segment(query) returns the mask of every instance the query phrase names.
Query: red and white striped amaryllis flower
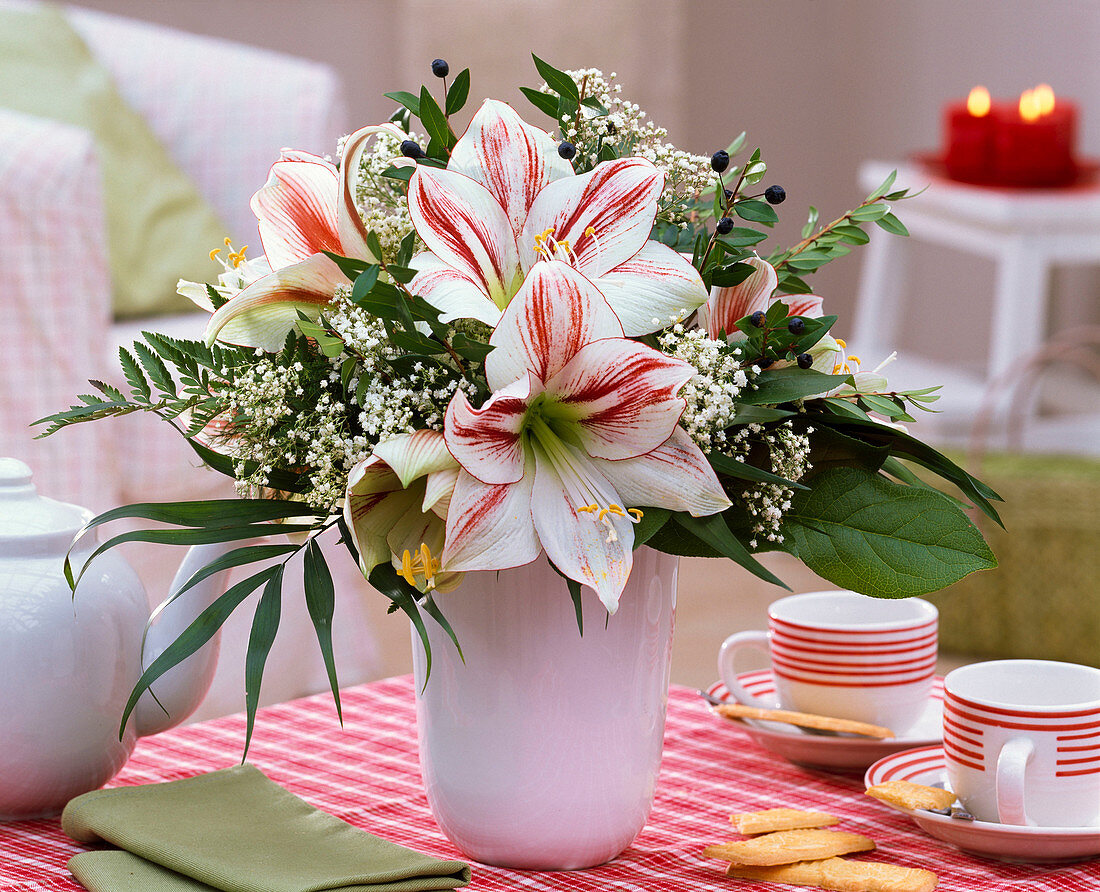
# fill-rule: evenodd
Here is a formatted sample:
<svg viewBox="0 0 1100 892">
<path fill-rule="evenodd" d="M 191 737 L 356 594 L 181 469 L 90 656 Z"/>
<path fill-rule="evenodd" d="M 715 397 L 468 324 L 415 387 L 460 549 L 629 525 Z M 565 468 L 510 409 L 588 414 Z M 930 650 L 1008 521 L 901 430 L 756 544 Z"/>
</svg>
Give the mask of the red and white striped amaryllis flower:
<svg viewBox="0 0 1100 892">
<path fill-rule="evenodd" d="M 409 584 L 424 590 L 448 591 L 458 585 L 463 574 L 441 572 L 439 557 L 443 549 L 447 508 L 460 468 L 448 451 L 442 431 L 421 430 L 390 438 L 377 445 L 370 456 L 350 471 L 344 505 L 344 518 L 360 560 L 360 569 L 366 577 L 378 564 L 390 561 Z"/>
<path fill-rule="evenodd" d="M 670 247 L 649 240 L 665 178 L 652 164 L 637 157 L 604 162 L 587 174 L 575 175 L 571 165 L 557 154 L 555 141 L 546 133 L 526 123 L 505 103 L 487 99 L 453 149 L 446 170 L 419 165 L 409 181 L 409 210 L 416 231 L 429 250 L 415 257 L 412 265 L 420 272 L 409 287 L 439 310 L 441 321 L 473 317 L 494 327 L 536 262 L 552 258 L 568 263 L 594 283 L 618 317 L 627 336 L 643 335 L 669 325 L 670 318 L 691 312 L 706 300 L 706 292 L 694 267 Z"/>
<path fill-rule="evenodd" d="M 449 403 L 444 430 L 447 446 L 461 467 L 449 506 L 442 566 L 449 571 L 508 568 L 532 562 L 543 550 L 561 573 L 593 589 L 613 613 L 632 566 L 633 525 L 641 518 L 637 506 L 666 508 L 699 516 L 720 512 L 730 504 L 710 464 L 678 423 L 686 402 L 676 394 L 695 371 L 690 365 L 623 336 L 623 326 L 603 295 L 588 279 L 564 261 L 553 260 L 536 264 L 503 314 L 491 338 L 485 371 L 492 395 L 478 410 L 458 391 Z"/>
<path fill-rule="evenodd" d="M 775 301 L 781 301 L 788 306 L 788 316 L 800 316 L 808 318 L 817 318 L 823 315 L 821 297 L 810 294 L 771 296 L 778 284 L 777 272 L 767 261 L 755 256 L 742 261 L 754 267 L 755 271 L 737 285 L 726 287 L 714 287 L 704 307 L 700 308 L 699 321 L 712 339 L 720 339 L 723 333 L 728 337 L 738 332 L 737 321 L 758 311 L 766 311 Z"/>
<path fill-rule="evenodd" d="M 367 246 L 367 233 L 356 206 L 354 193 L 355 175 L 370 138 L 385 132 L 401 140 L 405 135 L 393 124 L 367 126 L 353 133 L 345 144 L 341 169 L 313 154 L 285 150 L 271 169 L 267 183 L 252 197 L 251 206 L 258 219 L 261 242 L 273 272 L 255 281 L 213 313 L 205 332 L 208 344 L 216 340 L 273 351 L 281 349 L 301 310 L 314 319 L 332 299 L 336 286 L 348 280 L 324 251 L 369 262 L 378 262 Z"/>
</svg>

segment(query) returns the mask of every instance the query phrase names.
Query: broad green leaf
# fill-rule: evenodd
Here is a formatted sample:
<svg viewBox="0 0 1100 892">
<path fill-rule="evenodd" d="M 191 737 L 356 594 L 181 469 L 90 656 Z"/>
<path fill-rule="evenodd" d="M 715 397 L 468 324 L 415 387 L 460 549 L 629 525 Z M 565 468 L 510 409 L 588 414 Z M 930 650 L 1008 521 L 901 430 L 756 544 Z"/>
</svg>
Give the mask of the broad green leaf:
<svg viewBox="0 0 1100 892">
<path fill-rule="evenodd" d="M 558 108 L 558 100 L 553 96 L 528 87 L 521 87 L 520 90 L 525 97 L 540 111 L 556 120 Z"/>
<path fill-rule="evenodd" d="M 741 402 L 756 405 L 775 405 L 794 401 L 826 392 L 845 382 L 849 376 L 843 375 L 826 375 L 811 369 L 802 369 L 794 367 L 763 371 L 753 380 L 757 385 L 756 389 L 743 391 L 738 398 Z"/>
<path fill-rule="evenodd" d="M 255 612 L 246 651 L 245 664 L 246 722 L 246 736 L 242 761 L 247 755 L 253 732 L 264 668 L 279 625 L 281 614 L 281 589 L 284 566 L 280 564 L 273 568 L 274 572 L 268 580 Z"/>
<path fill-rule="evenodd" d="M 348 258 L 328 251 L 322 252 L 337 265 L 349 280 L 354 282 L 359 275 L 371 265 L 365 261 L 352 258 Z"/>
<path fill-rule="evenodd" d="M 463 108 L 467 100 L 470 87 L 470 69 L 466 68 L 457 74 L 447 93 L 445 105 L 445 111 L 447 116 L 454 114 Z"/>
<path fill-rule="evenodd" d="M 332 642 L 332 622 L 335 604 L 335 595 L 333 582 L 326 560 L 314 537 L 309 542 L 305 552 L 303 566 L 304 595 L 306 606 L 312 621 L 325 666 L 339 721 L 342 725 L 342 710 Z"/>
<path fill-rule="evenodd" d="M 728 287 L 739 284 L 748 278 L 756 269 L 749 263 L 737 262 L 728 266 L 713 270 L 710 277 L 712 285 L 716 287 Z"/>
<path fill-rule="evenodd" d="M 996 567 L 996 560 L 976 527 L 951 500 L 937 491 L 898 484 L 875 472 L 860 468 L 832 468 L 816 476 L 810 493 L 796 493 L 783 523 L 784 535 L 792 540 L 795 553 L 812 571 L 838 585 L 870 596 L 891 598 L 917 596 L 940 590 L 974 571 Z"/>
<path fill-rule="evenodd" d="M 562 97 L 576 105 L 580 100 L 580 95 L 576 84 L 570 76 L 532 54 L 532 58 L 538 72 L 548 86 Z"/>
<path fill-rule="evenodd" d="M 449 125 L 445 115 L 426 87 L 422 87 L 420 94 L 420 117 L 430 138 L 446 147 L 450 146 L 451 133 Z"/>
<path fill-rule="evenodd" d="M 730 426 L 751 424 L 752 423 L 765 424 L 791 417 L 795 413 L 791 411 L 751 405 L 738 405 Z"/>
<path fill-rule="evenodd" d="M 420 118 L 420 101 L 418 96 L 406 91 L 396 91 L 382 94 L 387 98 L 394 100 L 409 110 L 414 115 Z"/>
<path fill-rule="evenodd" d="M 122 739 L 129 718 L 143 693 L 166 672 L 196 652 L 213 637 L 236 608 L 255 590 L 269 581 L 279 568 L 269 567 L 235 584 L 200 614 L 149 666 L 142 674 L 131 693 L 124 710 L 119 729 L 119 738 Z"/>
<path fill-rule="evenodd" d="M 482 362 L 494 348 L 490 345 L 470 338 L 463 334 L 459 333 L 453 336 L 451 343 L 452 348 L 463 358 L 476 362 Z"/>
<path fill-rule="evenodd" d="M 771 204 L 755 199 L 745 199 L 735 203 L 733 207 L 734 212 L 743 219 L 754 222 L 758 222 L 770 225 L 778 221 L 778 216 Z"/>
<path fill-rule="evenodd" d="M 811 449 L 810 460 L 813 467 L 807 476 L 808 481 L 831 467 L 846 467 L 859 466 L 871 471 L 877 471 L 883 464 L 889 455 L 889 449 L 884 446 L 871 444 L 857 438 L 845 435 L 825 424 L 814 426 L 815 430 L 811 438 Z"/>
<path fill-rule="evenodd" d="M 718 453 L 711 453 L 706 456 L 715 471 L 726 476 L 748 481 L 759 482 L 796 489 L 805 489 L 809 488 L 800 483 L 789 480 L 745 462 L 741 462 L 729 456 Z"/>
<path fill-rule="evenodd" d="M 748 227 L 733 227 L 726 235 L 717 237 L 717 242 L 733 250 L 751 246 L 767 239 L 768 235 Z"/>
<path fill-rule="evenodd" d="M 782 581 L 758 562 L 730 530 L 721 514 L 697 518 L 681 512 L 672 515 L 673 521 L 724 556 L 734 561 L 760 578 L 778 586 L 790 589 Z"/>
</svg>

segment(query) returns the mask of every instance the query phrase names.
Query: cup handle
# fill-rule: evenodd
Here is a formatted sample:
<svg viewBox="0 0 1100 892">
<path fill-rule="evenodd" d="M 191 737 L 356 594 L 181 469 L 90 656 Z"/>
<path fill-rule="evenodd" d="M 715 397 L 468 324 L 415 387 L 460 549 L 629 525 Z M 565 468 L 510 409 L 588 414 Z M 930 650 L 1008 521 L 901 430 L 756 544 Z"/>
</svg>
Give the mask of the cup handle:
<svg viewBox="0 0 1100 892">
<path fill-rule="evenodd" d="M 1024 801 L 1025 779 L 1025 770 L 1034 753 L 1034 744 L 1029 738 L 1017 737 L 1009 740 L 1002 748 L 998 757 L 996 769 L 996 796 L 999 821 L 1003 824 L 1034 826 L 1034 823 L 1027 818 Z"/>
<path fill-rule="evenodd" d="M 737 632 L 728 637 L 721 647 L 718 659 L 718 668 L 720 677 L 733 698 L 741 704 L 765 708 L 775 708 L 774 702 L 766 702 L 749 694 L 738 681 L 735 663 L 735 653 L 743 647 L 755 647 L 770 653 L 768 632 L 759 630 Z"/>
</svg>

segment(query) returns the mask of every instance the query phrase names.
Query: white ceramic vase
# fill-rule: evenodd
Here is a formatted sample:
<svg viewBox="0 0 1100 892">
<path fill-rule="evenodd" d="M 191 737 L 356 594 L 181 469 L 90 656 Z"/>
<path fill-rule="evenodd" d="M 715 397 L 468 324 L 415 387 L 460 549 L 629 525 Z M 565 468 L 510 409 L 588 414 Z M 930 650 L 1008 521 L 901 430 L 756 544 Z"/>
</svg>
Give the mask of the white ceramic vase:
<svg viewBox="0 0 1100 892">
<path fill-rule="evenodd" d="M 583 588 L 584 635 L 579 635 L 574 606 L 565 583 L 543 558 L 519 569 L 467 574 L 459 589 L 435 599 L 461 641 L 465 664 L 443 631 L 428 618 L 433 664 L 425 687 L 426 659 L 417 633 L 413 633 L 420 763 L 429 803 L 440 829 L 470 858 L 485 863 L 533 870 L 580 869 L 609 861 L 627 847 L 644 826 L 652 804 L 660 764 L 667 700 L 678 559 L 641 547 L 617 612 L 610 619 L 591 589 Z"/>
</svg>

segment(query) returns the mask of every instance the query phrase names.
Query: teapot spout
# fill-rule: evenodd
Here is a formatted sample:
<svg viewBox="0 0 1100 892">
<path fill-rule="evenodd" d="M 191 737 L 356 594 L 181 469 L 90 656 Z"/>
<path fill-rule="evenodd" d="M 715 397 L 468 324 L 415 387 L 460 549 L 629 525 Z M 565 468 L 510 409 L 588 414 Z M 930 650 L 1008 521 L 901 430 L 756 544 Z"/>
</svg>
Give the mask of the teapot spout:
<svg viewBox="0 0 1100 892">
<path fill-rule="evenodd" d="M 161 732 L 181 723 L 199 707 L 210 687 L 216 667 L 220 641 L 220 630 L 203 647 L 161 676 L 153 685 L 154 699 L 148 690 L 143 694 L 134 712 L 133 722 L 138 736 L 144 736 Z M 167 604 L 148 629 L 142 653 L 142 672 L 146 669 L 192 622 L 224 592 L 229 570 L 223 570 L 204 579 Z M 196 572 L 241 544 L 237 542 L 195 545 L 189 549 L 176 573 L 169 591 L 170 600 Z"/>
</svg>

